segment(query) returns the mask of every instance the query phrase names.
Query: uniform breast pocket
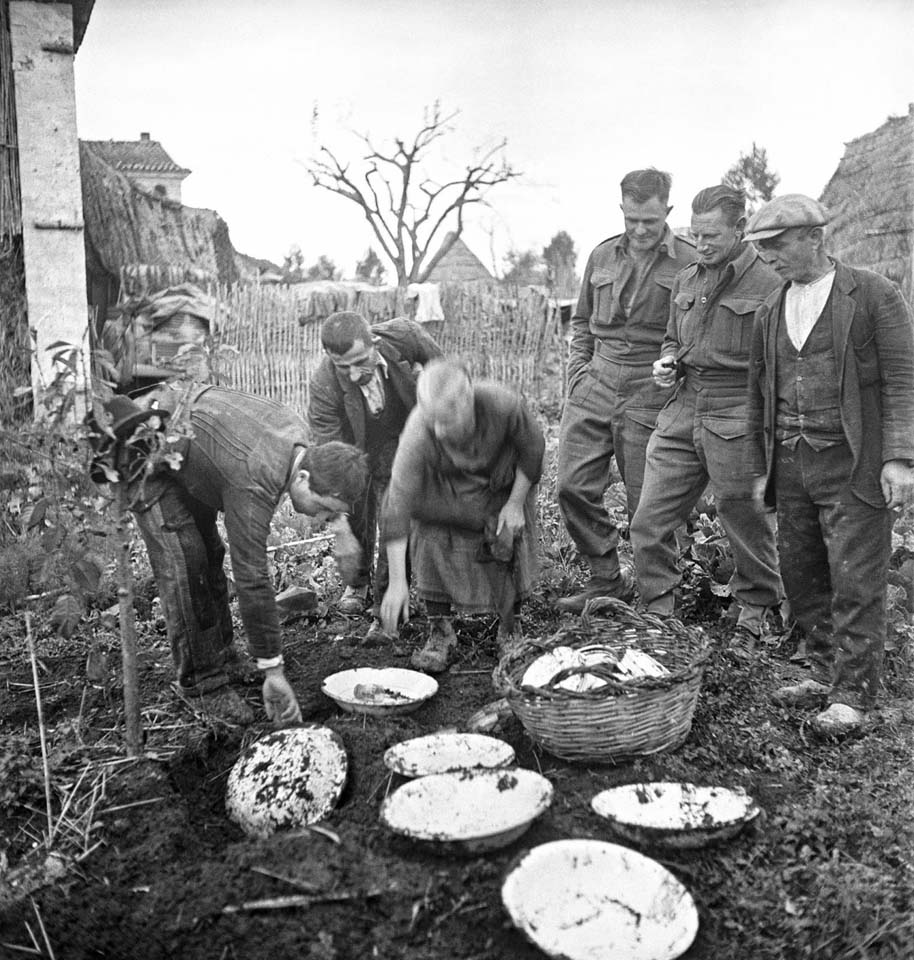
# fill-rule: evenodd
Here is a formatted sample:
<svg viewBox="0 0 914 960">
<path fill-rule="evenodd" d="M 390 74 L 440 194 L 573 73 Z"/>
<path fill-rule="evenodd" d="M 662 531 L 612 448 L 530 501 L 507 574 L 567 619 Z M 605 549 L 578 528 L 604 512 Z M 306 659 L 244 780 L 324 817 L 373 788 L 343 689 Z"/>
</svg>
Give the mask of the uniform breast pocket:
<svg viewBox="0 0 914 960">
<path fill-rule="evenodd" d="M 727 352 L 734 356 L 748 359 L 752 340 L 752 332 L 755 313 L 761 302 L 757 298 L 723 297 L 720 302 L 719 319 L 718 323 L 721 329 L 715 331 L 717 341 L 726 347 Z"/>
<path fill-rule="evenodd" d="M 616 272 L 611 270 L 595 270 L 591 277 L 591 282 L 593 294 L 593 307 L 592 320 L 598 324 L 609 325 L 614 313 L 613 303 Z"/>
</svg>

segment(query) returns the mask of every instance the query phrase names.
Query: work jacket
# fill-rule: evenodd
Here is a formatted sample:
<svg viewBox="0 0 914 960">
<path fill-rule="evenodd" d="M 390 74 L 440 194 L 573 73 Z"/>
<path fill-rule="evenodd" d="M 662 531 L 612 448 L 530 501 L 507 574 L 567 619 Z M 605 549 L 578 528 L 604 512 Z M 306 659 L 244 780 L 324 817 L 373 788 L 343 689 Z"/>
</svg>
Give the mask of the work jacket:
<svg viewBox="0 0 914 960">
<path fill-rule="evenodd" d="M 337 370 L 329 356 L 323 356 L 311 382 L 308 418 L 314 444 L 320 444 L 335 440 L 351 443 L 364 451 L 367 447 L 365 405 L 360 387 L 350 379 L 348 371 Z M 396 318 L 370 327 L 378 341 L 377 349 L 386 362 L 388 382 L 409 412 L 416 404 L 416 378 L 421 367 L 429 361 L 442 355 L 441 349 L 417 322 L 404 318 Z"/>
<path fill-rule="evenodd" d="M 836 274 L 831 294 L 832 328 L 841 423 L 854 460 L 849 485 L 856 496 L 873 507 L 885 506 L 879 481 L 883 463 L 892 460 L 914 461 L 914 326 L 911 314 L 896 285 L 876 273 L 836 262 Z M 777 331 L 783 312 L 786 284 L 771 294 L 759 309 L 754 324 L 749 376 L 747 453 L 749 469 L 766 477 L 765 500 L 770 506 L 776 503 L 773 474 L 777 397 Z"/>
</svg>

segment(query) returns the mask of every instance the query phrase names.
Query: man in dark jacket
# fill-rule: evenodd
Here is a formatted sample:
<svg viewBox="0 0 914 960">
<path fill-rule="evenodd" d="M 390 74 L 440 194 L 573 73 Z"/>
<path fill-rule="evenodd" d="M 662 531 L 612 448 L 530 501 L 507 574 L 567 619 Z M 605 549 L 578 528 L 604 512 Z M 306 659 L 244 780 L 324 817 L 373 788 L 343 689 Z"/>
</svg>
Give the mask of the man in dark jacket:
<svg viewBox="0 0 914 960">
<path fill-rule="evenodd" d="M 886 591 L 893 513 L 914 498 L 914 330 L 909 310 L 894 284 L 870 271 L 846 266 L 825 254 L 826 209 L 814 199 L 798 194 L 777 197 L 753 215 L 746 232 L 784 283 L 759 308 L 754 329 L 750 366 L 748 451 L 750 466 L 759 477 L 758 494 L 777 509 L 781 574 L 793 614 L 805 632 L 812 677 L 776 692 L 779 702 L 798 705 L 828 705 L 812 722 L 822 734 L 841 735 L 865 728 L 880 686 L 886 628 Z"/>
<path fill-rule="evenodd" d="M 326 353 L 312 380 L 308 415 L 314 442 L 345 441 L 368 453 L 370 482 L 351 517 L 351 526 L 362 551 L 361 563 L 346 588 L 337 608 L 348 614 L 362 613 L 366 607 L 376 540 L 379 508 L 390 479 L 392 465 L 403 426 L 416 401 L 416 379 L 424 363 L 441 356 L 441 349 L 417 322 L 400 317 L 371 327 L 360 314 L 340 311 L 325 319 L 321 329 L 321 340 Z M 375 614 L 388 585 L 387 555 L 382 549 L 379 553 L 373 583 L 373 594 Z M 381 634 L 376 615 L 367 635 L 375 638 Z"/>
<path fill-rule="evenodd" d="M 729 584 L 739 612 L 731 648 L 738 655 L 751 655 L 758 638 L 768 630 L 783 597 L 778 568 L 773 514 L 753 497 L 753 475 L 746 471 L 743 453 L 746 424 L 746 401 L 750 344 L 755 311 L 779 283 L 777 275 L 762 261 L 753 245 L 742 241 L 746 223 L 744 193 L 719 184 L 701 191 L 693 198 L 691 228 L 697 247 L 697 261 L 679 273 L 673 284 L 669 326 L 652 374 L 661 388 L 677 388 L 660 414 L 648 445 L 643 489 L 630 529 L 639 591 L 650 612 L 668 616 L 675 612 L 680 576 L 675 530 L 684 523 L 708 482 L 734 557 L 734 571 Z"/>
<path fill-rule="evenodd" d="M 269 571 L 267 541 L 272 517 L 283 495 L 288 493 L 295 511 L 319 517 L 347 511 L 361 495 L 368 478 L 364 455 L 352 446 L 339 443 L 311 447 L 306 422 L 291 409 L 276 402 L 218 386 L 188 385 L 162 386 L 145 398 L 146 410 L 124 397 L 115 397 L 108 406 L 112 421 L 106 432 L 116 444 L 114 465 L 122 478 L 141 448 L 130 440 L 139 424 L 154 417 L 169 418 L 169 452 L 177 470 L 162 463 L 148 476 L 133 470 L 129 489 L 135 521 L 144 540 L 157 584 L 177 672 L 177 693 L 209 715 L 237 723 L 250 722 L 253 713 L 229 685 L 226 667 L 233 657 L 233 632 L 224 567 L 225 548 L 216 525 L 217 512 L 223 512 L 239 606 L 251 654 L 264 676 L 263 697 L 268 717 L 281 724 L 301 721 L 302 715 L 295 692 L 284 675 L 279 618 Z"/>
</svg>

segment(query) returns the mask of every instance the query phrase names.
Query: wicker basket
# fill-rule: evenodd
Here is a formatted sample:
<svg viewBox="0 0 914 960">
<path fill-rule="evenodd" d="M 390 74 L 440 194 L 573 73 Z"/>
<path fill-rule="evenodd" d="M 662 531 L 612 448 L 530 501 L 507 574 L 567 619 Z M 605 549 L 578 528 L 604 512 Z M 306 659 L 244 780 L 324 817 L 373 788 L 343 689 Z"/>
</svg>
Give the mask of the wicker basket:
<svg viewBox="0 0 914 960">
<path fill-rule="evenodd" d="M 499 662 L 494 674 L 495 684 L 531 738 L 551 754 L 569 761 L 614 763 L 674 749 L 687 739 L 699 691 L 703 664 L 708 654 L 708 640 L 700 628 L 684 626 L 681 621 L 640 614 L 623 602 L 605 597 L 589 602 L 579 625 L 563 628 L 546 640 L 524 640 Z M 521 680 L 531 661 L 560 645 L 576 649 L 597 643 L 614 647 L 621 652 L 630 647 L 651 655 L 671 672 L 668 677 L 622 680 L 595 667 L 563 671 L 544 687 L 521 687 Z M 574 673 L 599 673 L 607 685 L 578 693 L 555 685 Z M 593 619 L 593 613 L 608 611 L 612 619 Z"/>
</svg>

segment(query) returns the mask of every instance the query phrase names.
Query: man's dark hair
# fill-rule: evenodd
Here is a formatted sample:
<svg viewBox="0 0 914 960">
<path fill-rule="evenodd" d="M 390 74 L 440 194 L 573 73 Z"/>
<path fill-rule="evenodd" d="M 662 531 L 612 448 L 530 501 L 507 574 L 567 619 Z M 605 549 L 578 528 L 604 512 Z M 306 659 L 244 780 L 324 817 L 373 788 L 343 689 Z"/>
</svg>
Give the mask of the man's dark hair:
<svg viewBox="0 0 914 960">
<path fill-rule="evenodd" d="M 350 504 L 355 502 L 363 492 L 368 480 L 367 456 L 352 445 L 338 441 L 331 441 L 324 444 L 308 447 L 300 464 L 301 469 L 308 470 L 310 489 L 319 496 L 334 496 Z"/>
<path fill-rule="evenodd" d="M 652 168 L 628 172 L 622 180 L 620 185 L 623 198 L 628 197 L 639 203 L 646 203 L 655 196 L 665 205 L 668 203 L 672 179 L 669 173 Z"/>
<path fill-rule="evenodd" d="M 703 214 L 710 213 L 715 209 L 721 210 L 729 226 L 734 226 L 740 219 L 746 215 L 746 195 L 742 190 L 723 184 L 702 189 L 694 198 L 692 202 L 692 214 Z"/>
<path fill-rule="evenodd" d="M 372 342 L 372 334 L 367 320 L 359 313 L 343 311 L 332 314 L 323 321 L 321 328 L 321 341 L 324 349 L 333 354 L 342 355 L 352 348 L 355 341 L 360 339 L 365 342 L 366 346 Z"/>
</svg>

